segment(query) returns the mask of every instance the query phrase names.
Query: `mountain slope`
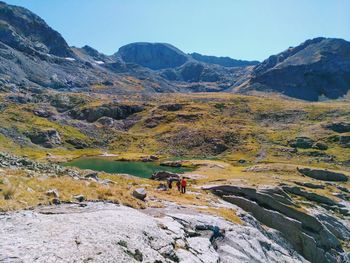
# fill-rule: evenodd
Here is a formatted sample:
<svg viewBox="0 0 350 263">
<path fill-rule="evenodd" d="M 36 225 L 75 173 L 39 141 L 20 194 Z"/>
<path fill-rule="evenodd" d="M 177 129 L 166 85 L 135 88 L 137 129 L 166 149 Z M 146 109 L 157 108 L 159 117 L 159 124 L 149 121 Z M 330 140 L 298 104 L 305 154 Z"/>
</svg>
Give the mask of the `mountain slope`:
<svg viewBox="0 0 350 263">
<path fill-rule="evenodd" d="M 237 90 L 240 92 L 248 92 L 253 90 L 264 91 L 276 91 L 291 97 L 314 101 L 318 100 L 321 95 L 331 99 L 336 99 L 346 94 L 350 88 L 350 42 L 341 39 L 323 38 L 316 38 L 307 41 L 296 47 L 290 48 L 283 52 L 272 56 L 255 67 L 253 71 L 252 76 L 248 83 Z"/>
</svg>

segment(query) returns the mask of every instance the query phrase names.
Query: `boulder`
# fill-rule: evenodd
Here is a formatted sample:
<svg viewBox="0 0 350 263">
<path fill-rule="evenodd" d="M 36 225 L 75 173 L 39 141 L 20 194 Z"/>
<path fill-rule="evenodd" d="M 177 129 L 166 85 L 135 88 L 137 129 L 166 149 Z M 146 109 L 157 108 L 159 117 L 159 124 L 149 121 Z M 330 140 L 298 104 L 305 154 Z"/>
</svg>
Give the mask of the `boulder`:
<svg viewBox="0 0 350 263">
<path fill-rule="evenodd" d="M 302 168 L 297 168 L 298 172 L 305 176 L 307 176 L 318 180 L 327 181 L 343 182 L 347 182 L 348 181 L 348 177 L 345 175 L 341 173 L 318 169 Z"/>
<path fill-rule="evenodd" d="M 315 142 L 315 141 L 310 138 L 306 137 L 296 137 L 295 139 L 288 142 L 288 144 L 292 147 L 297 148 L 301 148 L 305 149 L 312 148 Z"/>
<path fill-rule="evenodd" d="M 61 138 L 59 134 L 56 130 L 52 129 L 47 130 L 30 132 L 27 132 L 26 135 L 28 136 L 32 143 L 42 146 L 46 148 L 53 148 L 58 146 L 62 144 Z"/>
<path fill-rule="evenodd" d="M 102 117 L 98 119 L 97 122 L 105 126 L 112 127 L 114 124 L 115 120 L 113 118 L 109 117 Z"/>
<path fill-rule="evenodd" d="M 166 161 L 159 164 L 162 166 L 177 167 L 182 167 L 182 165 L 181 161 Z"/>
<path fill-rule="evenodd" d="M 319 142 L 315 142 L 312 146 L 312 148 L 320 150 L 327 150 L 328 148 L 328 147 L 324 142 L 318 141 Z"/>
<path fill-rule="evenodd" d="M 79 149 L 84 149 L 89 147 L 89 145 L 85 142 L 79 139 L 75 138 L 69 138 L 71 139 L 67 139 L 66 142 L 74 146 L 74 148 Z"/>
<path fill-rule="evenodd" d="M 339 133 L 343 133 L 350 132 L 350 123 L 342 122 L 335 122 L 325 125 L 325 128 Z"/>
<path fill-rule="evenodd" d="M 145 197 L 146 199 L 147 193 L 145 188 L 138 188 L 134 190 L 132 194 L 134 197 L 140 200 L 144 201 Z"/>
<path fill-rule="evenodd" d="M 159 106 L 158 108 L 165 111 L 177 111 L 182 109 L 183 107 L 183 105 L 178 103 L 174 103 L 170 104 L 164 104 Z"/>
<path fill-rule="evenodd" d="M 86 179 L 95 180 L 95 181 L 99 181 L 98 172 L 93 172 L 91 173 L 90 173 L 86 175 L 85 176 Z"/>
<path fill-rule="evenodd" d="M 153 162 L 159 159 L 158 157 L 154 155 L 150 155 L 150 156 L 141 157 L 141 161 L 144 162 Z"/>
<path fill-rule="evenodd" d="M 65 94 L 60 94 L 55 94 L 50 97 L 50 105 L 56 108 L 58 112 L 64 112 L 68 110 L 70 110 L 84 103 L 85 102 L 83 98 L 78 96 L 73 96 Z"/>
<path fill-rule="evenodd" d="M 75 195 L 74 198 L 75 199 L 79 202 L 82 202 L 86 200 L 85 196 L 83 195 Z"/>
<path fill-rule="evenodd" d="M 170 179 L 179 180 L 180 178 L 180 176 L 178 174 L 165 171 L 161 171 L 157 172 L 153 174 L 152 175 L 150 179 L 156 180 L 158 181 L 162 181 Z"/>
<path fill-rule="evenodd" d="M 54 113 L 46 109 L 36 109 L 33 111 L 34 115 L 35 115 L 39 117 L 46 118 L 48 118 L 54 115 Z"/>
<path fill-rule="evenodd" d="M 50 197 L 57 198 L 58 200 L 59 196 L 59 193 L 57 189 L 51 189 L 47 191 L 46 194 L 46 195 Z"/>
</svg>

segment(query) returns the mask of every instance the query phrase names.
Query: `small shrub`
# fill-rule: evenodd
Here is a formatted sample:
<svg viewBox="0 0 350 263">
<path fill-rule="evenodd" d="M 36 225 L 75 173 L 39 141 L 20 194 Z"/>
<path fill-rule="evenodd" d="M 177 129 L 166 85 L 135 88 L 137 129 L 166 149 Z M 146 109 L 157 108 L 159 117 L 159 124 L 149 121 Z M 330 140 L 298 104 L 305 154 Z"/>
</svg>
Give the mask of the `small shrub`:
<svg viewBox="0 0 350 263">
<path fill-rule="evenodd" d="M 2 192 L 3 195 L 5 200 L 8 200 L 12 199 L 15 193 L 15 188 L 11 186 L 4 188 Z"/>
<path fill-rule="evenodd" d="M 224 103 L 216 103 L 214 106 L 214 107 L 222 112 L 226 107 Z"/>
<path fill-rule="evenodd" d="M 119 240 L 117 244 L 126 248 L 127 248 L 127 242 L 123 240 L 120 240 L 120 242 Z"/>
<path fill-rule="evenodd" d="M 114 195 L 113 194 L 113 193 L 111 189 L 105 189 L 101 188 L 103 189 L 98 189 L 97 192 L 99 201 L 100 200 L 106 200 Z"/>
</svg>

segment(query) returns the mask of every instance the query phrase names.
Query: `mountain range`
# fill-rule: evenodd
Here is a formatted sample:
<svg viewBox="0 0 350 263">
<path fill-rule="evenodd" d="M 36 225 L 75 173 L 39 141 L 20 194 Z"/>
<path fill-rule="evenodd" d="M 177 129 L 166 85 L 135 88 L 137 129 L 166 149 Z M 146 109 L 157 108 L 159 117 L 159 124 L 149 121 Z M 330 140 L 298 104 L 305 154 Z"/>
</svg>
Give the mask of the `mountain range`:
<svg viewBox="0 0 350 263">
<path fill-rule="evenodd" d="M 350 42 L 341 39 L 329 38 L 317 38 L 309 40 L 295 47 L 290 48 L 261 62 L 238 60 L 227 57 L 206 56 L 197 53 L 187 54 L 167 43 L 133 43 L 123 46 L 114 55 L 106 55 L 89 46 L 79 47 L 70 47 L 62 36 L 47 25 L 43 19 L 24 8 L 0 2 L 0 91 L 34 90 L 49 88 L 68 91 L 88 91 L 114 94 L 160 92 L 207 92 L 222 91 L 248 94 L 259 92 L 274 92 L 294 98 L 315 101 L 322 97 L 334 99 L 345 96 L 350 88 Z"/>
</svg>

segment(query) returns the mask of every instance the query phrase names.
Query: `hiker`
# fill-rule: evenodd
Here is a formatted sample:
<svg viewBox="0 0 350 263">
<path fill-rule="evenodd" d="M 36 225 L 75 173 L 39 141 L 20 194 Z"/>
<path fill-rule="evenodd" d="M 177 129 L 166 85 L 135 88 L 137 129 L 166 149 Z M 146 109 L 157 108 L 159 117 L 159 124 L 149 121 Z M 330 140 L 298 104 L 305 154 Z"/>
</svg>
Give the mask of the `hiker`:
<svg viewBox="0 0 350 263">
<path fill-rule="evenodd" d="M 212 231 L 212 234 L 209 240 L 212 244 L 215 249 L 217 249 L 217 245 L 216 240 L 220 238 L 224 238 L 226 233 L 225 229 L 221 229 L 217 226 L 209 225 L 197 225 L 196 228 L 196 230 L 204 231 L 202 230 L 208 230 Z"/>
<path fill-rule="evenodd" d="M 185 178 L 182 178 L 181 181 L 181 193 L 184 193 L 182 194 L 186 193 L 186 190 L 187 182 Z"/>
<path fill-rule="evenodd" d="M 172 179 L 170 178 L 168 178 L 168 188 L 171 189 L 172 189 Z"/>
<path fill-rule="evenodd" d="M 181 192 L 181 183 L 179 178 L 176 182 L 176 185 L 179 192 Z"/>
</svg>

